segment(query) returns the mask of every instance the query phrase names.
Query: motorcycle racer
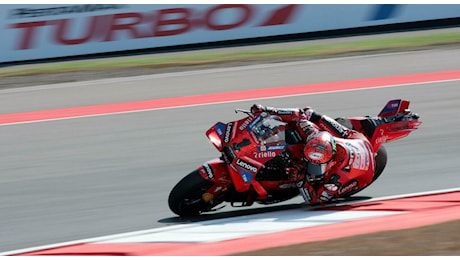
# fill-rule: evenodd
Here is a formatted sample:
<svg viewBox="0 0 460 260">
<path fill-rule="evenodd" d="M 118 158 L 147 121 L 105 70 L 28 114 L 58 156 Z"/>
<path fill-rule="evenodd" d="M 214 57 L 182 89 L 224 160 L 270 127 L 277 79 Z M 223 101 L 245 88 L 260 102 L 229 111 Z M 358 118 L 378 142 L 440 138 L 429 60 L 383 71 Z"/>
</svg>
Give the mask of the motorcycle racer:
<svg viewBox="0 0 460 260">
<path fill-rule="evenodd" d="M 343 117 L 334 120 L 317 112 L 310 107 L 304 108 L 277 108 L 254 105 L 250 111 L 235 108 L 235 113 L 242 112 L 248 115 L 243 118 L 226 123 L 218 121 L 206 131 L 206 137 L 219 153 L 219 157 L 207 161 L 180 180 L 171 191 L 168 200 L 169 209 L 180 216 L 194 216 L 207 212 L 218 210 L 223 207 L 222 203 L 227 202 L 233 207 L 247 207 L 257 203 L 264 205 L 269 205 L 289 200 L 301 194 L 308 204 L 325 204 L 330 201 L 351 196 L 371 185 L 383 173 L 387 160 L 387 153 L 383 144 L 408 136 L 422 124 L 419 115 L 411 112 L 409 100 L 395 99 L 389 100 L 377 116 L 365 116 Z"/>
<path fill-rule="evenodd" d="M 375 157 L 376 151 L 374 151 L 369 140 L 364 134 L 348 128 L 329 117 L 321 114 L 309 107 L 303 109 L 297 108 L 281 108 L 265 107 L 259 104 L 254 104 L 251 108 L 252 113 L 266 112 L 278 116 L 285 122 L 299 133 L 301 146 L 297 149 L 291 149 L 290 154 L 294 163 L 285 169 L 290 179 L 296 182 L 298 188 L 306 203 L 311 204 L 323 203 L 335 198 L 344 196 L 355 190 L 363 188 L 372 182 L 376 170 L 382 171 L 384 167 L 377 167 Z M 382 122 L 376 119 L 369 119 L 364 126 L 366 134 L 372 136 L 373 130 Z"/>
</svg>

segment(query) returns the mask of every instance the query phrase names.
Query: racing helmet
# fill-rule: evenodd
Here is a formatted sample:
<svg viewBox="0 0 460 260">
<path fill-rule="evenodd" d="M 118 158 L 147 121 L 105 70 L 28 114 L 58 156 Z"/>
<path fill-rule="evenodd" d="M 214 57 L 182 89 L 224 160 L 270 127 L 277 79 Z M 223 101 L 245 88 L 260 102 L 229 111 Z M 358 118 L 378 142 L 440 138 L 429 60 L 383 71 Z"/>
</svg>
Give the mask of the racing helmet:
<svg viewBox="0 0 460 260">
<path fill-rule="evenodd" d="M 329 132 L 322 131 L 307 138 L 306 144 L 303 151 L 304 155 L 307 165 L 307 176 L 310 181 L 317 181 L 322 180 L 327 172 L 333 164 L 333 158 L 336 153 L 336 143 L 334 138 Z"/>
</svg>

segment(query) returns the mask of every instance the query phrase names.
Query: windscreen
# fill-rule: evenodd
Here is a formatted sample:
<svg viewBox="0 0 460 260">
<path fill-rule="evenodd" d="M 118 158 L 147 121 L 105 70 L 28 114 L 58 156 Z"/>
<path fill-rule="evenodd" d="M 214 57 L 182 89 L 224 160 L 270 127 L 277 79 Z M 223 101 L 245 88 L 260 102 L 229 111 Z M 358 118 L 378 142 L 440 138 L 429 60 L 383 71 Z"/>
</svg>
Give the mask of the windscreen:
<svg viewBox="0 0 460 260">
<path fill-rule="evenodd" d="M 286 123 L 279 120 L 279 118 L 275 116 L 270 116 L 265 118 L 256 124 L 251 130 L 256 138 L 264 144 L 280 144 L 285 142 L 285 127 Z"/>
</svg>

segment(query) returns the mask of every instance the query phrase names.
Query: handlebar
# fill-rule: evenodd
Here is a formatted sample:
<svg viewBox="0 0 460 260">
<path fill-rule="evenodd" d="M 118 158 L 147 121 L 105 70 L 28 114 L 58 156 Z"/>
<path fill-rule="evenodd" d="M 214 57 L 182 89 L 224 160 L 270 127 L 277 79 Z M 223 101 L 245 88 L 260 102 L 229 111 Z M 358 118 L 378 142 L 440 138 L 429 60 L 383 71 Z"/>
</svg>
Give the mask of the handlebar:
<svg viewBox="0 0 460 260">
<path fill-rule="evenodd" d="M 242 112 L 248 115 L 251 115 L 252 114 L 251 111 L 240 109 L 235 109 L 235 113 Z"/>
</svg>

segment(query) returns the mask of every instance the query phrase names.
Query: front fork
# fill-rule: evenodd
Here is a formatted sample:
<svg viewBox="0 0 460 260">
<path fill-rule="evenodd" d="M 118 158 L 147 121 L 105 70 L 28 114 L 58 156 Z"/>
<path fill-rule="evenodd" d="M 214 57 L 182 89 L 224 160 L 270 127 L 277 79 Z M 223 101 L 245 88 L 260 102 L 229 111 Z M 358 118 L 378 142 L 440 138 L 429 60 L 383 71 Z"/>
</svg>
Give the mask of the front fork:
<svg viewBox="0 0 460 260">
<path fill-rule="evenodd" d="M 222 160 L 217 158 L 206 162 L 198 168 L 199 174 L 205 179 L 210 181 L 215 184 L 212 186 L 203 194 L 202 199 L 206 202 L 210 202 L 214 199 L 221 197 L 220 195 L 228 191 L 229 186 L 232 184 L 230 176 L 228 171 L 227 164 Z"/>
<path fill-rule="evenodd" d="M 199 174 L 205 179 L 215 183 L 201 196 L 204 202 L 217 205 L 224 201 L 230 202 L 233 207 L 245 206 L 249 206 L 253 204 L 254 200 L 257 195 L 252 188 L 242 192 L 238 192 L 234 186 L 228 166 L 223 160 L 217 158 L 206 162 L 198 168 Z"/>
</svg>

